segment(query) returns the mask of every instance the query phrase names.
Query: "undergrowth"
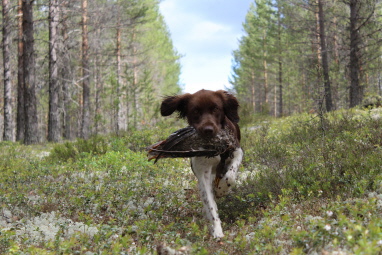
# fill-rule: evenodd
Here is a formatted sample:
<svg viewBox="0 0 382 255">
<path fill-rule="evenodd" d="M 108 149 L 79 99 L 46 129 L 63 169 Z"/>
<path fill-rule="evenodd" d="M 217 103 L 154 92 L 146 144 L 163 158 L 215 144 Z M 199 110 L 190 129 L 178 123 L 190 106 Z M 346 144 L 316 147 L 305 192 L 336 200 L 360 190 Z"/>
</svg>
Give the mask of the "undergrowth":
<svg viewBox="0 0 382 255">
<path fill-rule="evenodd" d="M 382 252 L 382 193 L 381 156 L 382 141 L 380 109 L 341 111 L 319 116 L 307 114 L 272 120 L 268 119 L 250 123 L 242 128 L 242 144 L 245 154 L 238 183 L 233 192 L 218 201 L 219 214 L 222 220 L 225 236 L 220 242 L 211 238 L 202 215 L 202 206 L 197 189 L 196 179 L 192 173 L 187 159 L 162 159 L 156 164 L 148 162 L 144 148 L 166 137 L 181 126 L 177 124 L 127 132 L 119 136 L 96 136 L 89 139 L 50 145 L 28 146 L 6 142 L 0 143 L 0 254 L 156 254 L 159 247 L 180 254 L 377 254 Z"/>
</svg>

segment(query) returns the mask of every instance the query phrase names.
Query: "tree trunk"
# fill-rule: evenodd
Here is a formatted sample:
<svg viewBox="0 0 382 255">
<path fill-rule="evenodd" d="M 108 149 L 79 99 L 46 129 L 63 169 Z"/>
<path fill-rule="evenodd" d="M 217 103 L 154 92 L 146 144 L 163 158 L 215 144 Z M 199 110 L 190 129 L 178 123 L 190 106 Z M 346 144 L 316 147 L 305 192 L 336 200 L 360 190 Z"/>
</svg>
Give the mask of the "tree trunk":
<svg viewBox="0 0 382 255">
<path fill-rule="evenodd" d="M 282 62 L 281 51 L 280 53 L 278 63 L 278 83 L 279 87 L 278 94 L 279 94 L 278 105 L 277 117 L 279 117 L 283 116 L 283 67 Z"/>
<path fill-rule="evenodd" d="M 319 69 L 319 64 L 321 61 L 321 54 L 319 44 L 320 46 L 320 30 L 319 17 L 319 13 L 318 6 L 315 6 L 316 10 L 314 14 L 315 16 L 315 40 L 313 40 L 313 48 L 316 52 L 315 53 L 317 57 L 317 66 Z M 315 2 L 316 4 L 318 0 L 316 0 Z M 318 75 L 319 77 L 319 74 Z"/>
<path fill-rule="evenodd" d="M 2 3 L 3 25 L 3 59 L 4 88 L 4 125 L 3 140 L 8 141 L 14 141 L 13 123 L 12 100 L 12 84 L 11 80 L 10 59 L 10 50 L 9 46 L 10 42 L 10 28 L 9 9 L 10 11 L 9 4 L 9 0 L 3 0 Z"/>
<path fill-rule="evenodd" d="M 138 53 L 136 48 L 137 47 L 133 46 L 134 57 L 133 58 L 133 103 L 132 107 L 133 113 L 133 127 L 136 128 L 137 128 L 137 124 L 138 106 L 138 89 L 139 91 L 138 85 L 139 87 L 138 80 L 138 68 L 137 57 L 136 57 Z"/>
<path fill-rule="evenodd" d="M 132 126 L 132 127 L 136 128 L 137 126 L 138 103 L 139 84 L 138 83 L 138 61 L 137 57 L 138 53 L 138 50 L 136 46 L 136 33 L 135 29 L 133 29 L 132 34 L 132 46 L 131 44 L 132 50 L 132 66 L 131 64 L 132 72 L 132 76 L 130 81 L 129 100 L 131 103 L 128 114 L 129 118 L 132 117 L 132 122 L 130 118 L 128 122 L 128 127 Z"/>
<path fill-rule="evenodd" d="M 281 30 L 282 32 L 281 16 L 280 7 L 278 6 L 277 16 L 278 20 L 278 44 L 279 48 L 278 57 L 278 71 L 279 95 L 278 107 L 277 116 L 279 117 L 283 116 L 283 74 L 282 55 L 282 47 Z"/>
<path fill-rule="evenodd" d="M 69 44 L 68 27 L 67 23 L 68 15 L 66 14 L 66 10 L 68 7 L 68 1 L 64 1 L 63 7 L 63 15 L 61 23 L 62 25 L 61 33 L 63 41 L 63 46 L 60 54 L 63 58 L 63 63 L 62 68 L 59 69 L 60 75 L 62 79 L 63 106 L 63 137 L 66 139 L 72 139 L 72 124 L 71 103 L 70 86 L 69 88 L 71 78 L 70 75 L 70 68 L 69 70 L 70 61 L 69 56 L 66 55 L 69 51 Z"/>
<path fill-rule="evenodd" d="M 35 78 L 34 35 L 33 16 L 33 1 L 22 1 L 22 6 L 23 20 L 22 25 L 23 29 L 23 63 L 24 85 L 25 86 L 24 91 L 25 128 L 24 141 L 25 144 L 33 144 L 39 142 L 38 128 L 37 105 L 36 91 Z"/>
<path fill-rule="evenodd" d="M 48 128 L 48 141 L 52 141 L 57 142 L 61 140 L 61 116 L 59 107 L 60 105 L 60 85 L 58 75 L 58 65 L 57 61 L 58 47 L 58 35 L 59 13 L 59 5 L 58 0 L 50 0 L 49 13 L 49 105 Z"/>
<path fill-rule="evenodd" d="M 319 26 L 320 38 L 321 54 L 321 58 L 323 71 L 324 81 L 324 87 L 325 95 L 326 109 L 328 112 L 332 110 L 333 110 L 332 98 L 331 91 L 331 87 L 329 73 L 328 55 L 326 43 L 325 24 L 325 20 L 322 0 L 318 0 L 318 6 Z"/>
<path fill-rule="evenodd" d="M 255 75 L 254 70 L 251 70 L 251 103 L 252 109 L 255 113 L 257 109 L 256 108 L 256 92 Z"/>
<path fill-rule="evenodd" d="M 262 112 L 267 111 L 266 113 L 269 114 L 269 102 L 268 95 L 269 91 L 268 78 L 268 69 L 267 56 L 266 47 L 267 47 L 266 43 L 267 35 L 265 29 L 263 32 L 263 66 L 264 84 L 264 96 L 262 104 Z"/>
<path fill-rule="evenodd" d="M 88 27 L 87 0 L 82 0 L 82 59 L 82 76 L 83 80 L 82 85 L 83 90 L 82 93 L 82 114 L 81 133 L 81 137 L 85 139 L 89 138 L 90 134 L 90 79 L 89 60 L 89 56 L 88 49 L 89 51 L 88 39 Z"/>
<path fill-rule="evenodd" d="M 360 72 L 359 43 L 360 45 L 359 31 L 357 27 L 357 23 L 359 6 L 358 0 L 349 0 L 350 14 L 350 60 L 349 64 L 350 74 L 350 107 L 353 107 L 357 105 L 361 104 L 363 96 L 363 90 L 360 84 L 360 78 L 359 80 Z"/>
<path fill-rule="evenodd" d="M 25 88 L 24 81 L 24 75 L 23 70 L 24 66 L 23 61 L 24 56 L 23 51 L 24 46 L 23 45 L 23 21 L 22 0 L 17 1 L 19 5 L 18 12 L 18 71 L 17 94 L 17 105 L 16 138 L 17 141 L 24 141 L 25 125 L 25 120 L 24 97 L 24 92 Z"/>
<path fill-rule="evenodd" d="M 101 71 L 102 67 L 100 58 L 101 52 L 97 52 L 96 56 L 95 57 L 95 71 L 94 75 L 95 91 L 95 108 L 94 123 L 94 127 L 95 133 L 96 135 L 100 133 L 101 131 L 102 115 L 103 117 L 102 108 L 102 96 L 101 98 L 103 87 L 101 76 L 102 76 Z M 101 37 L 101 29 L 98 27 L 96 30 L 96 38 Z"/>
<path fill-rule="evenodd" d="M 339 65 L 339 43 L 338 35 L 336 32 L 333 36 L 333 40 L 334 54 L 334 60 L 337 66 L 338 65 Z M 336 15 L 334 18 L 333 16 L 333 20 L 332 22 L 334 27 L 334 31 L 338 31 L 338 23 Z M 338 68 L 337 71 L 339 71 L 339 66 L 337 67 Z"/>
<path fill-rule="evenodd" d="M 127 101 L 126 88 L 123 86 L 121 70 L 122 65 L 121 60 L 121 36 L 122 34 L 120 20 L 118 20 L 117 28 L 117 32 L 116 37 L 117 35 L 117 93 L 118 97 L 117 114 L 117 122 L 116 120 L 117 128 L 116 128 L 117 133 L 118 135 L 120 131 L 126 131 L 127 129 L 127 106 L 126 99 Z"/>
</svg>

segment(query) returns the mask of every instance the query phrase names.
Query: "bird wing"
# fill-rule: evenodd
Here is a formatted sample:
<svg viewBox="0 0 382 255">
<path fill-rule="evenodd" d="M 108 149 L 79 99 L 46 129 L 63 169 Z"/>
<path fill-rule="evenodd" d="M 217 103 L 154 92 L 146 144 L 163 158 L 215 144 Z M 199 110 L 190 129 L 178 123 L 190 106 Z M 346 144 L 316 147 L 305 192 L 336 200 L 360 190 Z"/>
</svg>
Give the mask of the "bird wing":
<svg viewBox="0 0 382 255">
<path fill-rule="evenodd" d="M 150 160 L 155 159 L 154 164 L 161 158 L 193 157 L 213 157 L 221 154 L 227 151 L 232 149 L 232 141 L 233 137 L 231 136 L 229 131 L 225 130 L 221 131 L 221 135 L 211 139 L 207 139 L 200 137 L 194 128 L 190 126 L 183 128 L 178 130 L 172 133 L 166 140 L 160 141 L 146 148 L 148 152 L 148 159 Z"/>
</svg>

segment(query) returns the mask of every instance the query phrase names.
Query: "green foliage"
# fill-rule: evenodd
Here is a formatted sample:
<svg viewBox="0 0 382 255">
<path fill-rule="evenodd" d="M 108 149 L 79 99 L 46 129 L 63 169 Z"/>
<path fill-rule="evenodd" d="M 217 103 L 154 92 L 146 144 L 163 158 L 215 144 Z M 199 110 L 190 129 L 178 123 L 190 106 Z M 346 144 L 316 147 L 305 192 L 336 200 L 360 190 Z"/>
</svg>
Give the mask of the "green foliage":
<svg viewBox="0 0 382 255">
<path fill-rule="evenodd" d="M 382 221 L 378 214 L 379 210 L 376 206 L 376 198 L 372 197 L 367 199 L 355 199 L 347 201 L 344 203 L 334 203 L 325 213 L 321 218 L 310 218 L 311 224 L 310 228 L 296 232 L 294 239 L 295 243 L 301 248 L 294 248 L 295 251 L 299 249 L 307 253 L 314 251 L 319 246 L 331 244 L 335 247 L 351 247 L 352 254 L 378 254 L 382 252 L 381 241 L 381 233 Z"/>
<path fill-rule="evenodd" d="M 93 137 L 87 141 L 81 140 L 51 146 L 26 146 L 10 142 L 0 143 L 1 150 L 0 165 L 0 254 L 156 254 L 156 248 L 160 245 L 192 254 L 309 254 L 317 253 L 377 254 L 382 252 L 382 176 L 380 166 L 380 156 L 382 144 L 380 109 L 343 111 L 321 116 L 301 115 L 275 120 L 267 119 L 242 128 L 242 144 L 245 154 L 241 175 L 233 193 L 217 201 L 225 236 L 219 243 L 211 238 L 201 211 L 202 204 L 198 193 L 196 179 L 189 166 L 189 159 L 164 159 L 155 164 L 148 162 L 144 147 L 164 138 L 178 127 L 178 123 L 158 123 L 157 128 L 130 131 L 120 136 Z"/>
<path fill-rule="evenodd" d="M 169 134 L 177 129 L 181 125 L 177 122 L 172 123 L 171 128 L 167 128 L 169 122 L 164 122 L 162 123 L 157 123 L 156 127 L 139 130 L 135 130 L 123 132 L 118 136 L 117 135 L 103 136 L 94 136 L 89 139 L 78 139 L 73 142 L 69 141 L 59 144 L 55 144 L 48 158 L 53 161 L 56 160 L 62 161 L 75 160 L 84 157 L 102 155 L 110 151 L 123 152 L 127 150 L 137 151 L 142 151 L 149 145 L 166 138 L 165 134 Z"/>
<path fill-rule="evenodd" d="M 78 139 L 74 142 L 67 142 L 60 144 L 55 145 L 49 157 L 53 160 L 61 160 L 66 161 L 70 159 L 75 159 L 82 156 L 87 155 L 85 154 L 98 155 L 105 154 L 107 151 L 109 146 L 106 140 L 101 136 L 94 136 L 89 139 L 85 140 L 86 139 Z"/>
<path fill-rule="evenodd" d="M 96 0 L 87 6 L 88 24 L 89 61 L 94 64 L 89 66 L 90 97 L 92 98 L 89 107 L 91 113 L 90 124 L 95 134 L 109 134 L 117 129 L 117 110 L 119 106 L 129 110 L 124 121 L 130 127 L 139 127 L 156 122 L 159 116 L 157 109 L 164 95 L 180 93 L 181 87 L 179 83 L 180 67 L 179 60 L 180 56 L 175 50 L 167 27 L 159 9 L 160 2 L 155 0 L 125 1 L 120 0 L 112 1 Z M 57 17 L 62 29 L 58 36 L 62 37 L 59 51 L 56 56 L 59 71 L 57 79 L 62 80 L 62 95 L 58 99 L 63 108 L 60 114 L 65 116 L 64 133 L 66 139 L 76 138 L 79 133 L 80 125 L 79 119 L 82 109 L 80 101 L 82 96 L 81 83 L 83 78 L 77 70 L 81 67 L 81 47 L 82 33 L 72 31 L 81 31 L 82 8 L 75 1 L 64 5 L 57 6 L 57 11 L 62 14 Z M 38 1 L 33 10 L 34 19 L 38 25 L 34 26 L 34 47 L 36 58 L 36 69 L 34 74 L 39 87 L 37 91 L 37 108 L 41 124 L 37 136 L 45 140 L 49 111 L 49 53 L 49 11 L 50 1 Z M 11 24 L 16 29 L 13 23 L 17 21 L 17 2 L 10 10 Z M 11 43 L 10 51 L 11 55 L 17 54 L 17 47 Z M 64 157 L 75 157 L 69 153 L 73 148 L 61 148 L 70 154 Z M 121 60 L 117 68 L 117 52 Z M 13 72 L 11 79 L 16 79 Z M 137 122 L 137 115 L 142 122 Z M 120 39 L 116 37 L 119 30 Z"/>
<path fill-rule="evenodd" d="M 294 0 L 287 1 L 273 0 L 255 0 L 248 10 L 243 27 L 244 34 L 240 39 L 237 49 L 233 51 L 233 61 L 231 85 L 242 105 L 251 109 L 251 113 L 266 113 L 275 116 L 306 112 L 319 108 L 324 99 L 324 82 L 321 57 L 318 9 L 317 2 Z M 355 81 L 350 79 L 349 73 L 360 72 L 359 85 L 365 94 L 381 94 L 378 87 L 381 67 L 381 42 L 377 38 L 381 29 L 380 14 L 382 9 L 380 1 L 370 0 L 361 1 L 357 0 L 350 5 L 345 1 L 335 1 L 330 3 L 322 1 L 329 69 L 331 93 L 333 97 L 333 102 L 336 109 L 343 109 L 349 107 L 349 86 Z M 360 62 L 364 63 L 362 68 L 357 66 L 351 70 L 354 59 L 349 63 L 349 56 L 351 52 L 359 52 Z M 350 32 L 349 27 L 353 26 L 357 28 L 358 40 L 350 40 Z M 353 20 L 349 16 L 349 6 L 353 6 L 358 18 Z"/>
<path fill-rule="evenodd" d="M 257 173 L 257 179 L 254 185 L 257 192 L 264 193 L 270 193 L 277 197 L 284 189 L 292 191 L 295 199 L 302 200 L 313 197 L 359 196 L 363 194 L 373 186 L 374 180 L 382 174 L 379 165 L 379 160 L 381 137 L 378 131 L 382 123 L 380 119 L 375 120 L 366 115 L 363 116 L 352 112 L 343 112 L 325 116 L 323 120 L 313 116 L 308 116 L 276 121 L 271 125 L 262 127 L 253 131 L 249 131 L 244 136 L 249 138 L 243 146 L 246 151 L 244 166 Z M 280 125 L 284 127 L 281 131 Z"/>
</svg>

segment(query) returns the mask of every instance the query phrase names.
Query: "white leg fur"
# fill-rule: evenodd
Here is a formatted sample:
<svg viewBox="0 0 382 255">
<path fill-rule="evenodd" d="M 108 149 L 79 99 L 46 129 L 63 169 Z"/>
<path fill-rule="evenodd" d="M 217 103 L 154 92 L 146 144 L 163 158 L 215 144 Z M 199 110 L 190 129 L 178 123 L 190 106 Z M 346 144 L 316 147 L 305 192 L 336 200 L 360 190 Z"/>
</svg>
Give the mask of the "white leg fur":
<svg viewBox="0 0 382 255">
<path fill-rule="evenodd" d="M 242 160 L 243 154 L 243 152 L 241 148 L 237 148 L 233 153 L 233 157 L 227 159 L 226 164 L 227 171 L 226 173 L 219 182 L 217 186 L 214 186 L 215 193 L 217 198 L 227 195 L 234 186 L 235 184 L 238 173 L 239 167 Z"/>
<path fill-rule="evenodd" d="M 220 238 L 224 236 L 221 225 L 221 222 L 217 210 L 217 206 L 214 198 L 212 182 L 213 182 L 213 178 L 212 174 L 214 169 L 219 162 L 219 157 L 210 158 L 200 157 L 196 157 L 191 159 L 191 164 L 193 171 L 197 178 L 201 197 L 203 203 L 204 211 L 206 217 L 209 222 L 209 228 L 211 233 L 214 238 Z"/>
<path fill-rule="evenodd" d="M 216 167 L 220 160 L 220 156 L 212 158 L 196 157 L 191 159 L 191 163 L 192 169 L 198 180 L 198 184 L 203 204 L 205 216 L 209 222 L 209 226 L 211 233 L 214 238 L 220 238 L 224 236 L 222 229 L 214 194 L 214 180 Z M 220 197 L 227 194 L 234 185 L 238 171 L 243 155 L 241 148 L 239 148 L 233 152 L 233 158 L 227 159 L 226 165 L 228 170 L 215 189 L 215 193 L 217 197 Z"/>
</svg>

